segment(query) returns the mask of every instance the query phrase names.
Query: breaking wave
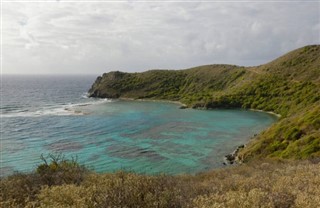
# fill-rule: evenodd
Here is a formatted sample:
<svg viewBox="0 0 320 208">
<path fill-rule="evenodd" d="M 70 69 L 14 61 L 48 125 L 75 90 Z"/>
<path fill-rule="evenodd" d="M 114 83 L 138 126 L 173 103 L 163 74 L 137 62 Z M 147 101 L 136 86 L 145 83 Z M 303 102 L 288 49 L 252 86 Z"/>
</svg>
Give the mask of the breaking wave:
<svg viewBox="0 0 320 208">
<path fill-rule="evenodd" d="M 51 116 L 62 116 L 79 115 L 83 115 L 87 114 L 84 108 L 82 107 L 93 105 L 102 104 L 110 102 L 113 100 L 107 99 L 88 98 L 88 96 L 84 95 L 82 95 L 82 97 L 86 102 L 75 103 L 61 104 L 49 106 L 42 107 L 34 109 L 13 108 L 7 107 L 3 107 L 1 110 L 1 117 L 5 118 L 16 117 L 30 117 Z"/>
</svg>

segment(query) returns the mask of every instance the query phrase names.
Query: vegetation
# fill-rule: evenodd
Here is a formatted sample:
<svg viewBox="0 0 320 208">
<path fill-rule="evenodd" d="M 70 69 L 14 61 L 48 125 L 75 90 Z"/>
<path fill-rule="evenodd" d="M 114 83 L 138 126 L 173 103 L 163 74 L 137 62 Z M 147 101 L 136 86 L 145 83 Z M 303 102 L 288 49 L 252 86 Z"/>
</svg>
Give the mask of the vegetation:
<svg viewBox="0 0 320 208">
<path fill-rule="evenodd" d="M 60 155 L 49 155 L 42 158 L 43 162 L 31 173 L 17 173 L 5 178 L 0 178 L 0 207 L 99 207 L 205 207 L 253 207 L 296 208 L 301 207 L 312 208 L 320 207 L 320 67 L 320 46 L 307 46 L 289 53 L 265 65 L 254 67 L 242 67 L 227 65 L 211 65 L 176 71 L 164 70 L 154 70 L 142 73 L 111 72 L 98 77 L 89 92 L 92 97 L 160 99 L 179 101 L 195 108 L 251 108 L 274 112 L 282 115 L 277 123 L 258 135 L 238 154 L 239 159 L 245 163 L 234 166 L 218 169 L 195 175 L 142 175 L 120 171 L 115 173 L 99 174 L 90 171 L 78 164 L 76 158 L 69 160 Z M 290 159 L 300 159 L 294 162 Z"/>
<path fill-rule="evenodd" d="M 320 207 L 320 160 L 301 161 L 293 163 L 280 161 L 266 160 L 259 163 L 249 163 L 238 166 L 215 170 L 193 176 L 189 175 L 172 176 L 164 175 L 148 176 L 122 172 L 107 174 L 98 174 L 88 171 L 75 162 L 51 156 L 50 163 L 41 164 L 34 173 L 24 174 L 20 173 L 0 180 L 0 207 L 75 207 L 152 207 L 269 207 Z M 59 180 L 60 176 L 67 180 Z"/>
<path fill-rule="evenodd" d="M 73 158 L 70 160 L 66 159 L 60 154 L 49 154 L 47 157 L 41 156 L 42 161 L 43 159 L 43 164 L 39 165 L 36 170 L 32 173 L 25 174 L 21 173 L 17 173 L 6 178 L 0 178 L 0 207 L 25 207 L 29 202 L 33 202 L 37 200 L 37 196 L 44 187 L 48 186 L 48 187 L 65 185 L 70 184 L 75 185 L 79 185 L 83 182 L 84 178 L 88 173 L 88 170 L 83 166 L 78 164 L 75 158 Z"/>
<path fill-rule="evenodd" d="M 95 97 L 144 99 L 154 99 L 180 101 L 190 107 L 207 109 L 214 108 L 235 108 L 256 109 L 274 112 L 282 116 L 278 123 L 259 135 L 240 152 L 239 158 L 243 161 L 266 157 L 299 159 L 320 157 L 320 129 L 319 125 L 320 111 L 320 45 L 312 45 L 295 50 L 267 64 L 255 67 L 242 67 L 230 65 L 210 65 L 197 67 L 185 70 L 153 70 L 142 73 L 133 73 L 113 72 L 107 73 L 97 79 L 89 91 L 90 96 Z"/>
</svg>

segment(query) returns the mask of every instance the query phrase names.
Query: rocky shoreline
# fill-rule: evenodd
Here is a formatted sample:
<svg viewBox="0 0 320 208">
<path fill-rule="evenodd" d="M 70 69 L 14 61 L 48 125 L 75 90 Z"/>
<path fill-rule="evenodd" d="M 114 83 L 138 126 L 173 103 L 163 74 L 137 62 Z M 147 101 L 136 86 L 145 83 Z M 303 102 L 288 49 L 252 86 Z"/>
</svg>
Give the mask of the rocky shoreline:
<svg viewBox="0 0 320 208">
<path fill-rule="evenodd" d="M 225 155 L 223 165 L 232 165 L 237 163 L 238 161 L 238 157 L 237 157 L 240 150 L 244 148 L 246 146 L 244 145 L 239 145 L 232 153 Z"/>
</svg>

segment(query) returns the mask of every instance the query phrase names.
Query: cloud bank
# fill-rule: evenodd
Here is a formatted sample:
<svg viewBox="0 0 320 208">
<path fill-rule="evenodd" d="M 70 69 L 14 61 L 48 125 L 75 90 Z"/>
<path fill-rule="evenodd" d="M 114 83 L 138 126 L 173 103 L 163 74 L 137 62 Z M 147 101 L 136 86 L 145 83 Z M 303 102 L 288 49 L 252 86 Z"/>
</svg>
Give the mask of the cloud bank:
<svg viewBox="0 0 320 208">
<path fill-rule="evenodd" d="M 112 70 L 131 71 L 143 71 L 156 68 L 167 69 L 180 69 L 199 65 L 221 63 L 249 66 L 263 64 L 293 49 L 307 45 L 320 43 L 320 21 L 319 2 L 137 2 L 131 1 L 123 2 L 65 2 L 61 1 L 51 2 L 4 2 L 2 6 L 2 43 L 3 73 L 24 74 L 98 74 Z"/>
</svg>

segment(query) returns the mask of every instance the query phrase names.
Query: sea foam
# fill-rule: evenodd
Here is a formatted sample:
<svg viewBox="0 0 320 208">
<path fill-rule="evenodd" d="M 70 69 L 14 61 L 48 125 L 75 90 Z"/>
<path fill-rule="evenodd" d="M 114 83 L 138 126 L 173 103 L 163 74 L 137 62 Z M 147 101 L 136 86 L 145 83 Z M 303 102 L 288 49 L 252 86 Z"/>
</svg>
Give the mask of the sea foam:
<svg viewBox="0 0 320 208">
<path fill-rule="evenodd" d="M 31 117 L 50 116 L 62 116 L 79 115 L 83 115 L 87 114 L 83 108 L 82 110 L 83 107 L 93 105 L 102 104 L 110 102 L 112 102 L 112 100 L 108 99 L 102 99 L 83 97 L 85 99 L 91 101 L 76 103 L 72 103 L 55 105 L 43 107 L 39 109 L 33 110 L 25 110 L 27 109 L 5 112 L 1 112 L 0 116 L 4 118 L 17 117 Z"/>
</svg>

